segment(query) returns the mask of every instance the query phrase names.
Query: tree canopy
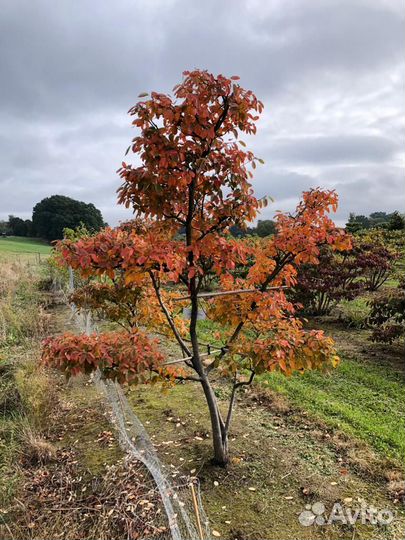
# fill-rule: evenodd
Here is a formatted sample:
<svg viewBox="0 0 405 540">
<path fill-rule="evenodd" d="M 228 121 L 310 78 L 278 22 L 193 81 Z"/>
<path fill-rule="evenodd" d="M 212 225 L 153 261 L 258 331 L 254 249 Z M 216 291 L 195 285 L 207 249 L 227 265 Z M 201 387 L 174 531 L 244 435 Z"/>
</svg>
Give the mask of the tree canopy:
<svg viewBox="0 0 405 540">
<path fill-rule="evenodd" d="M 346 230 L 351 233 L 355 233 L 363 229 L 378 228 L 384 228 L 390 230 L 400 230 L 405 228 L 405 218 L 397 211 L 390 213 L 380 211 L 371 213 L 369 216 L 362 215 L 358 215 L 354 213 L 350 213 L 348 221 L 346 225 Z"/>
<path fill-rule="evenodd" d="M 34 234 L 37 236 L 51 241 L 63 238 L 63 232 L 64 228 L 75 228 L 82 224 L 89 230 L 95 232 L 101 229 L 104 224 L 102 214 L 93 204 L 89 204 L 61 195 L 54 195 L 44 199 L 35 205 L 32 218 Z"/>
<path fill-rule="evenodd" d="M 81 307 L 102 312 L 106 317 L 119 323 L 124 330 L 86 336 L 64 335 L 46 341 L 43 354 L 44 361 L 71 374 L 99 369 L 104 376 L 133 384 L 162 380 L 167 384 L 188 381 L 201 385 L 210 415 L 215 461 L 223 466 L 228 460 L 228 436 L 237 389 L 252 382 L 257 373 L 277 370 L 288 376 L 293 372 L 334 367 L 338 361 L 332 340 L 317 330 L 305 331 L 283 289 L 295 283 L 297 267 L 304 263 L 317 263 L 320 247 L 326 244 L 335 250 L 349 249 L 350 238 L 326 215 L 337 208 L 337 194 L 333 191 L 316 189 L 305 192 L 294 214 L 276 213 L 275 234 L 263 237 L 232 238 L 229 233 L 230 227 L 246 228 L 246 222 L 252 222 L 267 199 L 256 199 L 250 182 L 255 167 L 263 161 L 247 149 L 241 134 L 256 134 L 256 123 L 264 106 L 252 92 L 241 87 L 236 76 L 228 78 L 196 70 L 184 73 L 184 80 L 174 88 L 174 97 L 156 92 L 140 95 L 140 100 L 129 112 L 138 131 L 129 148 L 141 161 L 135 167 L 123 161 L 119 171 L 122 182 L 118 201 L 133 209 L 137 219 L 114 229 L 107 228 L 96 235 L 60 242 L 57 247 L 61 264 L 70 265 L 87 283 L 75 293 L 74 302 Z M 200 303 L 204 304 L 208 316 L 221 330 L 210 345 L 200 342 L 197 322 Z M 229 403 L 226 410 L 221 410 L 212 385 L 214 373 L 230 381 Z M 177 342 L 180 358 L 174 361 L 167 357 L 167 348 L 160 345 L 151 333 L 169 336 Z M 220 288 L 217 295 L 201 295 L 201 289 L 207 276 L 214 276 Z M 245 276 L 241 277 L 234 269 L 250 263 Z M 183 308 L 190 306 L 190 321 L 182 317 Z"/>
</svg>

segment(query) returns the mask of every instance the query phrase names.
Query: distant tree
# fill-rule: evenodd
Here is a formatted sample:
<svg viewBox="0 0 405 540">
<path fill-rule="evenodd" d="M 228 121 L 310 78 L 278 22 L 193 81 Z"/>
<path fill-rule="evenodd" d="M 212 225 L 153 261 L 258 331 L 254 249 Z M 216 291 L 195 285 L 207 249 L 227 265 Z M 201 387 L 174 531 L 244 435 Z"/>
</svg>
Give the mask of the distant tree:
<svg viewBox="0 0 405 540">
<path fill-rule="evenodd" d="M 0 222 L 0 235 L 7 235 L 9 231 L 9 226 L 8 221 L 2 220 Z"/>
<path fill-rule="evenodd" d="M 346 231 L 352 233 L 352 234 L 357 232 L 362 229 L 366 229 L 370 228 L 370 222 L 368 218 L 366 216 L 362 215 L 357 215 L 353 213 L 350 213 L 348 223 L 347 221 L 346 227 Z"/>
<path fill-rule="evenodd" d="M 397 211 L 389 214 L 385 212 L 380 211 L 371 213 L 368 217 L 363 215 L 357 215 L 354 213 L 350 213 L 348 221 L 346 225 L 346 230 L 351 233 L 354 234 L 364 229 L 384 228 L 391 230 L 400 230 L 405 228 L 405 218 Z"/>
<path fill-rule="evenodd" d="M 102 228 L 104 224 L 103 218 L 101 212 L 92 204 L 87 204 L 62 195 L 55 195 L 44 199 L 35 206 L 33 210 L 33 229 L 36 236 L 52 241 L 63 238 L 63 228 L 69 228 L 74 229 L 82 224 L 90 231 L 96 232 Z"/>
<path fill-rule="evenodd" d="M 391 215 L 384 212 L 379 211 L 381 212 L 374 212 L 369 215 L 369 224 L 370 228 L 376 228 L 374 227 L 384 226 L 388 221 Z"/>
<path fill-rule="evenodd" d="M 9 216 L 8 225 L 9 231 L 11 235 L 16 236 L 20 236 L 24 237 L 27 236 L 27 226 L 24 220 L 18 217 L 11 215 Z"/>
<path fill-rule="evenodd" d="M 30 237 L 34 236 L 33 235 L 33 225 L 31 220 L 27 219 L 24 221 L 26 229 L 26 233 L 25 236 Z"/>
<path fill-rule="evenodd" d="M 393 230 L 404 230 L 405 228 L 405 221 L 404 217 L 399 214 L 400 213 L 396 211 L 390 215 L 387 225 L 387 229 L 392 231 Z"/>
<path fill-rule="evenodd" d="M 270 220 L 259 220 L 256 229 L 256 234 L 260 237 L 266 237 L 275 234 L 276 230 L 276 226 L 274 221 Z"/>
<path fill-rule="evenodd" d="M 274 221 L 270 220 L 259 220 L 257 226 L 253 227 L 242 228 L 241 226 L 235 225 L 230 228 L 230 232 L 232 236 L 237 237 L 244 237 L 247 235 L 258 236 L 263 238 L 269 236 L 274 235 L 276 231 L 276 225 Z"/>
<path fill-rule="evenodd" d="M 247 231 L 239 226 L 237 225 L 232 225 L 229 230 L 231 235 L 237 238 L 245 237 L 247 233 Z"/>
</svg>

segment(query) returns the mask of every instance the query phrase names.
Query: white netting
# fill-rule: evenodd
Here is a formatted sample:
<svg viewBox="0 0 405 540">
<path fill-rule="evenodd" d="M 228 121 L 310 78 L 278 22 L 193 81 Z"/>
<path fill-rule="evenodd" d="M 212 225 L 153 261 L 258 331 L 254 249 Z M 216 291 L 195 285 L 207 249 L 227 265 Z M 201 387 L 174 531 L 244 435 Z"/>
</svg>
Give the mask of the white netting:
<svg viewBox="0 0 405 540">
<path fill-rule="evenodd" d="M 164 468 L 144 427 L 134 412 L 119 384 L 110 380 L 104 381 L 98 373 L 93 379 L 98 388 L 104 393 L 109 408 L 111 419 L 118 433 L 120 443 L 124 450 L 133 458 L 144 464 L 153 479 L 167 517 L 169 532 L 162 534 L 158 537 L 176 540 L 198 540 L 210 538 L 210 533 L 208 520 L 202 505 L 199 484 L 184 477 L 182 482 L 175 484 L 169 481 L 164 472 Z M 86 333 L 96 330 L 93 326 L 90 312 L 83 310 L 78 311 L 74 305 L 69 304 L 79 330 Z M 74 291 L 74 278 L 73 271 L 69 268 L 69 291 Z"/>
</svg>

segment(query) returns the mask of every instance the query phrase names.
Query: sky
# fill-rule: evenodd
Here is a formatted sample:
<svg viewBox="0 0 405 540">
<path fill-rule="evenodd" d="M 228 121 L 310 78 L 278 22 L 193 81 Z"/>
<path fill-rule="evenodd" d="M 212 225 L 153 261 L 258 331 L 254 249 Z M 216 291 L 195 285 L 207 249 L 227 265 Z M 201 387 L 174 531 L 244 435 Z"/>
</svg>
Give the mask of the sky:
<svg viewBox="0 0 405 540">
<path fill-rule="evenodd" d="M 130 211 L 116 204 L 116 190 L 120 184 L 116 171 L 135 132 L 127 112 L 142 91 L 169 92 L 182 78 L 182 71 L 197 68 L 228 76 L 239 75 L 242 86 L 253 90 L 266 106 L 256 136 L 245 141 L 266 164 L 257 168 L 253 184 L 258 196 L 271 195 L 275 201 L 264 210 L 260 218 L 269 219 L 276 210 L 293 210 L 302 191 L 317 186 L 336 189 L 341 200 L 335 222 L 344 224 L 350 212 L 368 214 L 374 211 L 404 211 L 405 59 L 405 3 L 401 0 L 123 0 L 108 1 L 82 0 L 1 0 L 0 25 L 0 220 L 11 214 L 30 219 L 33 205 L 45 197 L 58 193 L 95 204 L 111 226 L 131 217 Z"/>
</svg>

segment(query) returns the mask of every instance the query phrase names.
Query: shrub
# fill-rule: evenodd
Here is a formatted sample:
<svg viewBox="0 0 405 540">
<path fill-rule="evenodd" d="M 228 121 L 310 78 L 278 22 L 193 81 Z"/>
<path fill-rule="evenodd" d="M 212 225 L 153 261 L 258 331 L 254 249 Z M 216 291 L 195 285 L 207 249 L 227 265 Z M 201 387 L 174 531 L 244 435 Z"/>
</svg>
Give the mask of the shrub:
<svg viewBox="0 0 405 540">
<path fill-rule="evenodd" d="M 309 314 L 318 315 L 325 315 L 330 313 L 333 307 L 343 300 L 352 300 L 365 290 L 374 291 L 379 289 L 395 271 L 395 264 L 399 257 L 399 253 L 394 244 L 384 245 L 385 238 L 392 236 L 398 242 L 398 235 L 377 230 L 353 238 L 353 245 L 352 249 L 339 254 L 328 246 L 322 248 L 319 256 L 320 264 L 316 265 L 309 263 L 301 266 L 298 270 L 297 282 L 292 295 L 293 300 L 303 306 L 303 311 Z"/>
<path fill-rule="evenodd" d="M 298 280 L 292 294 L 293 300 L 301 305 L 305 313 L 316 315 L 324 315 L 329 314 L 333 307 L 342 300 L 350 300 L 354 298 L 364 290 L 364 283 L 358 280 L 361 274 L 361 269 L 357 264 L 355 259 L 351 256 L 351 252 L 346 252 L 343 254 L 337 254 L 330 247 L 326 246 L 320 250 L 319 261 L 319 265 L 309 264 L 302 265 L 298 271 Z"/>
<path fill-rule="evenodd" d="M 369 322 L 373 328 L 371 340 L 375 342 L 392 343 L 396 340 L 405 335 L 405 283 L 403 280 L 398 287 L 394 289 L 388 289 L 381 293 L 370 301 L 371 312 L 370 313 Z"/>
</svg>

